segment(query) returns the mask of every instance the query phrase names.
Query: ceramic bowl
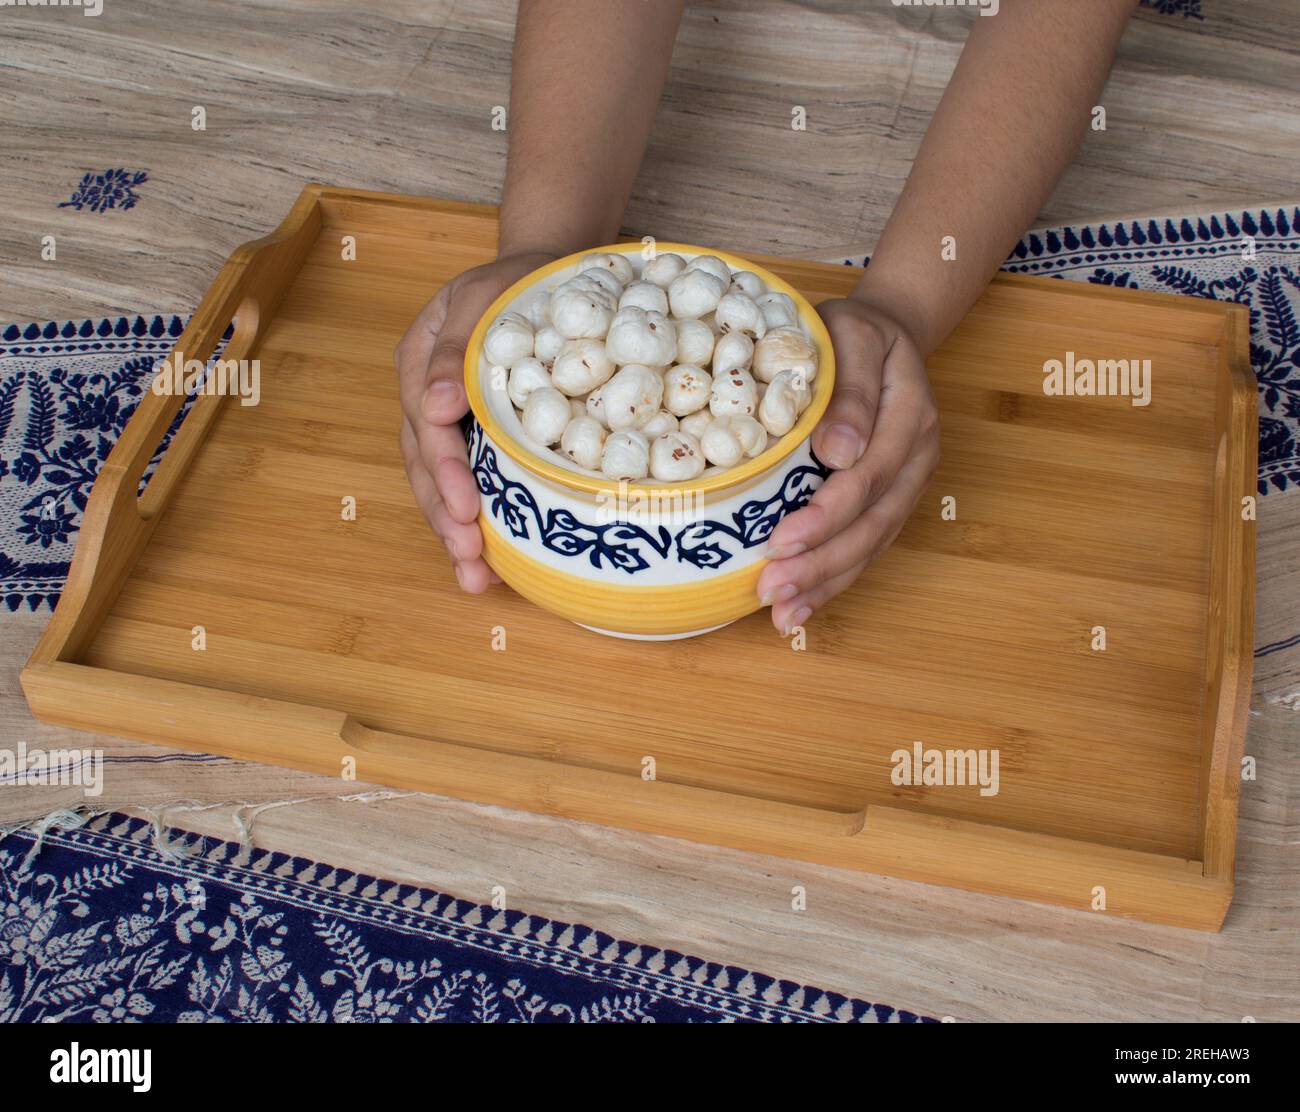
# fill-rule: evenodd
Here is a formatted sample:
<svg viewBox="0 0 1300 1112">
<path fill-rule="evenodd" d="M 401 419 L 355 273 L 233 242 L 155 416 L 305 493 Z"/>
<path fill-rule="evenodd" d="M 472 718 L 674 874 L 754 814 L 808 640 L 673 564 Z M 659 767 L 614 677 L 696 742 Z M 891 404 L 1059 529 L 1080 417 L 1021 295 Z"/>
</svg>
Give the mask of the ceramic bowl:
<svg viewBox="0 0 1300 1112">
<path fill-rule="evenodd" d="M 530 441 L 502 384 L 482 352 L 485 329 L 505 311 L 525 311 L 530 301 L 576 274 L 585 251 L 558 260 L 525 277 L 503 293 L 481 318 L 466 349 L 465 382 L 472 412 L 466 427 L 470 462 L 481 496 L 480 522 L 486 561 L 508 585 L 536 604 L 596 632 L 639 639 L 668 639 L 708 633 L 760 608 L 755 589 L 772 530 L 784 516 L 805 505 L 829 472 L 811 452 L 809 436 L 828 405 L 835 374 L 833 348 L 821 318 L 795 288 L 765 269 L 727 251 L 659 242 L 655 249 L 684 256 L 718 255 L 735 271 L 748 270 L 795 301 L 801 326 L 817 348 L 819 361 L 811 403 L 791 430 L 756 457 L 725 470 L 713 467 L 689 482 L 619 482 L 587 472 L 559 452 Z M 639 276 L 644 249 L 639 242 L 591 249 L 626 255 Z"/>
</svg>

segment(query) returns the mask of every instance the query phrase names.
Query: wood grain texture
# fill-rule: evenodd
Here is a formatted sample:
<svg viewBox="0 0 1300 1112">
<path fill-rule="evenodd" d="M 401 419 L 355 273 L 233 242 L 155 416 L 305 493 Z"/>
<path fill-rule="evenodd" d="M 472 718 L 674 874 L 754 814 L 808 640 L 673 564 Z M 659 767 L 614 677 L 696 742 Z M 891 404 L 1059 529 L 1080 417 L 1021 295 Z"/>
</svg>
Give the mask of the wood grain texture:
<svg viewBox="0 0 1300 1112">
<path fill-rule="evenodd" d="M 48 720 L 337 773 L 351 757 L 361 779 L 1085 908 L 1101 884 L 1109 912 L 1202 927 L 1220 924 L 1229 895 L 1251 614 L 1247 583 L 1252 552 L 1234 507 L 1253 486 L 1253 385 L 1241 350 L 1240 307 L 1028 278 L 1002 277 L 930 363 L 944 424 L 944 464 L 899 542 L 856 585 L 817 616 L 810 651 L 795 653 L 757 617 L 696 641 L 655 645 L 601 640 L 533 607 L 503 587 L 480 599 L 459 594 L 413 505 L 392 433 L 398 412 L 390 351 L 426 290 L 492 250 L 494 213 L 483 207 L 310 188 L 276 234 L 235 254 L 191 325 L 210 339 L 237 305 L 266 304 L 248 347 L 263 363 L 261 404 L 224 403 L 204 445 L 148 486 L 149 519 L 131 505 L 140 470 L 170 417 L 161 398 L 142 406 L 96 484 L 66 597 L 22 678 L 35 711 Z M 1045 398 L 1041 365 L 1069 349 L 1087 357 L 1152 359 L 1151 405 L 1135 408 L 1127 397 Z M 892 784 L 890 755 L 912 745 L 999 752 L 1002 790 Z M 758 258 L 814 300 L 847 290 L 856 277 L 847 267 Z M 357 568 L 385 589 L 356 597 Z M 1093 626 L 1107 627 L 1107 651 L 1089 651 Z M 340 521 L 340 500 L 357 499 L 357 521 Z M 356 236 L 357 261 L 342 260 L 341 237 Z M 206 651 L 189 650 L 193 626 L 207 630 Z M 507 652 L 491 651 L 493 627 L 508 631 Z M 957 520 L 940 519 L 942 496 L 956 498 Z M 646 755 L 658 764 L 654 784 L 639 779 Z"/>
<path fill-rule="evenodd" d="M 10 155 L 0 191 L 8 218 L 0 228 L 0 317 L 26 321 L 122 312 L 183 311 L 197 304 L 226 256 L 293 201 L 304 176 L 405 191 L 497 200 L 505 147 L 476 102 L 504 103 L 512 0 L 410 0 L 214 3 L 133 0 L 92 21 L 76 13 L 8 13 L 0 49 L 0 114 Z M 420 798 L 369 805 L 323 801 L 269 811 L 259 819 L 256 844 L 481 900 L 504 883 L 512 906 L 592 924 L 616 934 L 918 1010 L 966 1019 L 1300 1020 L 1300 923 L 1295 902 L 1300 786 L 1292 654 L 1259 658 L 1248 752 L 1260 761 L 1261 779 L 1244 786 L 1238 893 L 1222 934 L 1208 935 L 1060 910 L 454 801 Z M 682 32 L 656 150 L 639 177 L 627 228 L 650 221 L 681 233 L 811 255 L 872 245 L 937 96 L 963 32 L 885 4 L 744 2 L 692 6 Z M 1205 23 L 1138 13 L 1104 98 L 1113 111 L 1107 136 L 1092 136 L 1042 215 L 1044 221 L 1253 203 L 1294 193 L 1300 14 L 1291 0 L 1207 1 Z M 256 764 L 140 763 L 154 748 L 99 736 L 92 742 L 126 759 L 97 805 L 134 809 L 182 800 L 259 802 L 339 794 L 338 780 Z M 817 224 L 802 221 L 807 182 L 793 196 L 760 156 L 728 136 L 695 134 L 711 95 L 731 90 L 728 116 L 788 116 L 792 88 L 828 74 L 808 138 L 821 158 L 842 139 L 852 145 L 817 198 Z M 1273 495 L 1261 504 L 1259 643 L 1278 642 L 1294 632 L 1300 548 L 1300 495 Z M 87 736 L 32 720 L 16 678 L 49 615 L 6 614 L 0 644 L 0 738 L 57 748 L 85 744 Z M 138 165 L 151 173 L 140 209 L 101 217 L 54 208 L 85 170 Z M 83 801 L 75 789 L 14 787 L 0 794 L 3 820 L 30 818 Z M 719 67 L 711 15 L 717 15 L 742 49 L 765 51 L 771 67 Z M 187 110 L 234 80 L 221 127 L 191 135 Z M 233 837 L 232 806 L 202 814 L 168 813 L 173 821 L 215 837 Z M 737 185 L 677 200 L 682 182 L 710 159 Z M 760 41 L 759 17 L 804 21 L 775 51 Z M 305 416 L 282 434 L 323 448 L 332 429 Z M 59 234 L 59 263 L 37 264 L 37 242 L 43 233 Z M 335 614 L 332 643 L 342 649 L 358 637 L 355 622 Z M 688 147 L 674 171 L 660 161 L 664 134 Z M 808 888 L 808 912 L 790 912 L 791 884 Z M 1069 423 L 1041 409 L 1033 416 L 1045 433 Z M 255 461 L 232 460 L 232 476 Z"/>
<path fill-rule="evenodd" d="M 14 321 L 177 310 L 196 304 L 229 251 L 264 230 L 267 213 L 287 210 L 304 179 L 496 203 L 504 164 L 506 135 L 490 128 L 492 106 L 507 104 L 514 0 L 130 0 L 88 20 L 77 10 L 6 10 L 0 51 L 6 95 L 0 101 L 8 164 L 0 189 L 1 317 Z M 884 225 L 962 46 L 971 15 L 958 9 L 899 8 L 884 0 L 699 0 L 687 8 L 652 141 L 625 219 L 629 232 L 775 254 L 826 257 L 870 251 Z M 1092 133 L 1039 218 L 1048 223 L 1155 212 L 1204 211 L 1295 198 L 1294 153 L 1300 146 L 1300 12 L 1293 0 L 1206 1 L 1203 22 L 1139 10 L 1125 36 L 1105 94 L 1108 131 Z M 100 215 L 58 208 L 85 171 L 121 166 L 149 172 L 137 209 Z M 59 241 L 57 262 L 40 261 L 40 239 L 50 233 Z M 208 109 L 207 131 L 192 131 L 189 112 L 197 104 Z M 790 130 L 792 106 L 808 109 L 808 131 Z"/>
<path fill-rule="evenodd" d="M 336 799 L 367 791 L 366 785 L 255 763 L 217 759 L 195 764 L 141 743 L 71 731 L 32 720 L 16 677 L 49 617 L 24 611 L 6 617 L 0 644 L 0 738 L 56 749 L 91 745 L 105 752 L 105 793 L 88 801 L 76 787 L 13 786 L 0 793 L 0 824 L 39 817 L 59 808 L 87 805 L 152 816 L 179 838 L 187 831 L 228 840 L 237 838 L 236 813 L 249 822 L 259 806 L 249 851 L 272 849 L 485 903 L 500 884 L 511 908 L 595 926 L 617 936 L 933 1015 L 969 1020 L 1091 1020 L 1275 1022 L 1300 1020 L 1300 910 L 1294 897 L 1300 865 L 1300 772 L 1295 711 L 1269 699 L 1279 680 L 1279 654 L 1261 659 L 1247 749 L 1263 771 L 1244 787 L 1236 896 L 1221 934 L 1212 934 L 1112 918 L 735 851 L 507 809 L 423 796 L 365 802 Z M 1300 554 L 1300 495 L 1265 498 L 1260 515 L 1260 615 L 1297 616 L 1291 565 Z M 790 907 L 794 884 L 807 892 L 806 911 Z"/>
</svg>

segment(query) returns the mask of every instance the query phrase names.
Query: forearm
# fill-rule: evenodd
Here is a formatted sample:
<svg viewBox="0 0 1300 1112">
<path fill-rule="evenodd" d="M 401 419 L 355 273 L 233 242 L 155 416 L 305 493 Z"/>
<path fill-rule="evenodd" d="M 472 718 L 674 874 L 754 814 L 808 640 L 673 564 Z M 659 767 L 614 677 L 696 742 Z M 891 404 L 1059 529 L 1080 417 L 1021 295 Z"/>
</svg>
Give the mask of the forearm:
<svg viewBox="0 0 1300 1112">
<path fill-rule="evenodd" d="M 1046 201 L 1078 147 L 1111 66 L 1116 47 L 1137 0 L 1003 0 L 998 16 L 976 19 L 955 72 L 929 128 L 910 175 L 855 295 L 878 305 L 906 327 L 924 353 L 932 351 L 967 312 Z M 953 236 L 954 259 L 944 259 L 940 250 L 945 236 Z"/>
<path fill-rule="evenodd" d="M 667 72 L 684 0 L 519 0 L 508 122 L 509 150 L 501 217 L 500 254 L 515 254 L 532 251 L 566 252 L 615 239 L 644 152 Z"/>
</svg>

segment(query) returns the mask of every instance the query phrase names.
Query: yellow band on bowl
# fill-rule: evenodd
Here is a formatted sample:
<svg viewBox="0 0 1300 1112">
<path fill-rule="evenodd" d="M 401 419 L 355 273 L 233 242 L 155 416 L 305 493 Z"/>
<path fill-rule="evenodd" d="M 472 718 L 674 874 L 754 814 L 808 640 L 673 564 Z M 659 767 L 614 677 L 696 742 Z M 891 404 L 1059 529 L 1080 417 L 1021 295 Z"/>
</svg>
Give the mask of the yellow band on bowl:
<svg viewBox="0 0 1300 1112">
<path fill-rule="evenodd" d="M 486 513 L 479 516 L 485 560 L 509 586 L 537 605 L 579 624 L 619 633 L 650 635 L 664 635 L 701 631 L 733 621 L 758 609 L 757 580 L 767 561 L 762 558 L 736 571 L 687 583 L 647 587 L 604 582 L 571 575 L 534 560 L 502 536 Z"/>
</svg>

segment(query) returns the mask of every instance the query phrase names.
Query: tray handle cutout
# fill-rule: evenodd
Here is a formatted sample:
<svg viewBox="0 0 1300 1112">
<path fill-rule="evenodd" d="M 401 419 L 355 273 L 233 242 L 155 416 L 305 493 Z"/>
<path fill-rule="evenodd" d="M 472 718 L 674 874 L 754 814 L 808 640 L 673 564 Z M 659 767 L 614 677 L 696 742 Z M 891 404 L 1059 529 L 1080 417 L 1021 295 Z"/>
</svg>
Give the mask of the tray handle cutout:
<svg viewBox="0 0 1300 1112">
<path fill-rule="evenodd" d="M 193 404 L 174 434 L 160 462 L 136 501 L 137 513 L 147 522 L 163 508 L 178 479 L 188 468 L 229 392 L 198 393 Z M 224 325 L 214 324 L 195 340 L 197 350 L 191 352 L 183 349 L 184 335 L 167 362 L 173 368 L 177 361 L 202 363 L 212 373 L 218 362 L 236 366 L 245 364 L 259 337 L 260 309 L 256 299 L 249 297 L 241 301 L 232 318 L 233 333 L 215 362 L 213 358 L 216 346 L 226 329 Z M 146 401 L 158 400 L 144 421 L 143 439 L 151 444 L 147 451 L 136 451 L 128 461 L 123 483 L 128 490 L 138 490 L 149 463 L 186 400 L 184 392 L 173 389 L 180 371 L 164 373 L 172 382 L 162 394 L 151 389 Z"/>
<path fill-rule="evenodd" d="M 222 393 L 201 394 L 188 411 L 143 491 L 140 487 L 153 456 L 187 400 L 183 391 L 154 391 L 152 383 L 101 468 L 83 514 L 71 568 L 56 613 L 30 658 L 30 664 L 77 661 L 107 615 L 174 489 L 197 453 L 210 426 L 228 398 Z M 322 227 L 319 200 L 323 186 L 306 187 L 285 221 L 272 234 L 237 247 L 196 310 L 167 360 L 208 362 L 230 324 L 235 326 L 221 358 L 236 361 L 251 358 L 259 343 L 264 322 L 271 321 Z"/>
<path fill-rule="evenodd" d="M 81 653 L 111 605 L 120 586 L 147 541 L 155 521 L 201 445 L 226 396 L 215 393 L 200 393 L 175 431 L 170 444 L 142 492 L 145 473 L 186 400 L 186 394 L 158 384 L 160 376 L 155 374 L 131 419 L 101 467 L 84 512 L 69 577 L 54 618 L 33 654 L 32 662 L 75 659 Z M 197 360 L 206 366 L 230 323 L 235 327 L 221 357 L 229 361 L 246 359 L 258 340 L 260 313 L 257 299 L 243 296 L 234 312 L 198 311 L 165 362 Z"/>
<path fill-rule="evenodd" d="M 786 843 L 804 838 L 849 837 L 864 832 L 867 810 L 842 812 L 665 781 L 644 781 L 637 775 L 577 766 L 539 758 L 493 751 L 488 762 L 481 748 L 373 729 L 347 714 L 340 725 L 339 738 L 356 759 L 356 779 L 426 786 L 424 790 L 521 809 L 705 841 L 725 840 L 725 833 L 740 826 Z M 607 810 L 606 817 L 591 817 Z"/>
</svg>

